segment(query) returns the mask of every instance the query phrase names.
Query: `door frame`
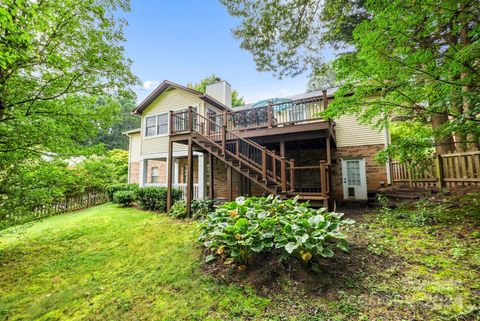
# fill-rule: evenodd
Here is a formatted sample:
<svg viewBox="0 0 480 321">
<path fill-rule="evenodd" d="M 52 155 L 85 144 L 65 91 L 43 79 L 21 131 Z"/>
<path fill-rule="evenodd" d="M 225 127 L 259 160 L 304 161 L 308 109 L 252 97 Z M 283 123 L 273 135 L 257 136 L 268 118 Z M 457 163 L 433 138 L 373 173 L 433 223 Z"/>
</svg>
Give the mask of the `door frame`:
<svg viewBox="0 0 480 321">
<path fill-rule="evenodd" d="M 367 182 L 366 175 L 366 162 L 365 158 L 361 157 L 349 157 L 347 158 L 342 158 L 341 161 L 342 182 L 343 198 L 345 201 L 349 201 L 368 200 Z M 359 189 L 361 193 L 358 193 L 358 196 L 352 197 L 348 197 L 347 173 L 347 167 L 346 165 L 347 161 L 353 161 L 351 160 L 360 161 L 359 165 L 360 175 L 360 182 L 361 184 Z"/>
</svg>

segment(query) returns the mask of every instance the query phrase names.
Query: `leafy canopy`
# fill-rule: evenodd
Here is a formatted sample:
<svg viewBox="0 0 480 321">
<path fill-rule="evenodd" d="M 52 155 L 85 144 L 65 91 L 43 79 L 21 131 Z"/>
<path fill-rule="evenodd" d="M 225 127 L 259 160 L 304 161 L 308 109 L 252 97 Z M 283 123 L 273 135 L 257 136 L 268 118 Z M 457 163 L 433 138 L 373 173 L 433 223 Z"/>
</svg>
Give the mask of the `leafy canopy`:
<svg viewBox="0 0 480 321">
<path fill-rule="evenodd" d="M 222 4 L 226 6 L 230 15 L 240 18 L 240 25 L 233 29 L 234 36 L 241 40 L 241 47 L 252 54 L 258 70 L 263 71 L 271 71 L 280 77 L 297 75 L 314 66 L 319 67 L 332 53 L 324 51 L 327 48 L 339 50 L 351 49 L 352 32 L 355 27 L 368 16 L 364 8 L 364 0 L 299 0 L 277 1 L 242 0 L 221 0 Z"/>
<path fill-rule="evenodd" d="M 129 11 L 129 2 L 125 0 L 68 0 L 56 1 L 2 0 L 0 6 L 0 207 L 7 203 L 13 207 L 23 205 L 22 199 L 38 200 L 36 193 L 45 192 L 48 199 L 52 195 L 45 189 L 64 186 L 55 173 L 67 170 L 61 166 L 56 166 L 57 157 L 61 161 L 77 155 L 86 155 L 99 152 L 99 148 L 87 142 L 98 134 L 99 130 L 110 126 L 120 109 L 119 97 L 134 98 L 130 88 L 138 80 L 130 71 L 131 61 L 124 57 L 123 34 L 124 20 L 117 18 L 119 11 Z M 32 177 L 31 173 L 38 173 L 37 177 Z M 65 184 L 70 176 L 64 176 Z"/>
<path fill-rule="evenodd" d="M 206 86 L 217 82 L 221 80 L 221 79 L 214 74 L 211 75 L 206 77 L 202 79 L 199 83 L 194 83 L 196 84 L 191 83 L 187 84 L 187 86 L 196 90 L 200 92 L 205 93 L 206 91 Z M 232 107 L 236 107 L 245 105 L 245 102 L 243 97 L 239 96 L 238 92 L 236 90 L 232 90 Z"/>
<path fill-rule="evenodd" d="M 336 98 L 326 115 L 333 118 L 346 113 L 357 113 L 362 121 L 381 127 L 388 126 L 389 120 L 395 117 L 431 124 L 438 144 L 450 144 L 445 139 L 454 135 L 459 135 L 460 139 L 477 143 L 480 136 L 480 85 L 480 24 L 480 9 L 476 3 L 468 1 L 431 0 L 423 1 L 378 0 L 367 2 L 367 9 L 373 18 L 363 22 L 354 30 L 354 40 L 357 52 L 342 55 L 335 63 L 336 74 L 345 83 L 336 94 Z"/>
</svg>

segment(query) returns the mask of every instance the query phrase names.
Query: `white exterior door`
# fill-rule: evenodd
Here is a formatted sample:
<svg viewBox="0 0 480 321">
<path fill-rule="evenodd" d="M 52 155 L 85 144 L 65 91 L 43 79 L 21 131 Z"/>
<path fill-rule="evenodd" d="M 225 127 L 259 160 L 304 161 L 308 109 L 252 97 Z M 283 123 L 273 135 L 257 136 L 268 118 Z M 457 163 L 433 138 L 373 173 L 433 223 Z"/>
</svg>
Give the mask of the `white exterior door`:
<svg viewBox="0 0 480 321">
<path fill-rule="evenodd" d="M 343 193 L 345 200 L 367 200 L 367 189 L 366 178 L 365 163 L 364 159 L 343 159 L 342 162 Z"/>
</svg>

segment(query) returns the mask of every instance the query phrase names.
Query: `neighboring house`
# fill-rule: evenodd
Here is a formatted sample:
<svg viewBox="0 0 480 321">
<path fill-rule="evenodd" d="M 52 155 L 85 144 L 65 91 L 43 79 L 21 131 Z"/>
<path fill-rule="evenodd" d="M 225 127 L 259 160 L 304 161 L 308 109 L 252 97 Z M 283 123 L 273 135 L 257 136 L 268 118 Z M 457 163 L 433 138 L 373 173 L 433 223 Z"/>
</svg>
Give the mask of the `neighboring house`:
<svg viewBox="0 0 480 321">
<path fill-rule="evenodd" d="M 273 193 L 286 198 L 298 195 L 303 199 L 325 204 L 330 200 L 344 201 L 367 200 L 369 192 L 389 183 L 388 166 L 379 166 L 372 157 L 388 143 L 388 134 L 360 124 L 354 116 L 344 116 L 333 121 L 320 119 L 318 113 L 328 107 L 328 101 L 332 99 L 335 89 L 307 93 L 288 98 L 274 99 L 231 109 L 231 87 L 225 80 L 208 86 L 205 94 L 169 81 L 164 81 L 132 112 L 142 118 L 141 128 L 127 132 L 129 139 L 129 182 L 145 186 L 167 186 L 170 180 L 172 186 L 183 189 L 187 197 L 189 181 L 192 187 L 189 199 L 207 196 L 222 200 L 232 199 L 239 195 L 258 195 Z M 190 166 L 192 175 L 188 175 Z"/>
</svg>

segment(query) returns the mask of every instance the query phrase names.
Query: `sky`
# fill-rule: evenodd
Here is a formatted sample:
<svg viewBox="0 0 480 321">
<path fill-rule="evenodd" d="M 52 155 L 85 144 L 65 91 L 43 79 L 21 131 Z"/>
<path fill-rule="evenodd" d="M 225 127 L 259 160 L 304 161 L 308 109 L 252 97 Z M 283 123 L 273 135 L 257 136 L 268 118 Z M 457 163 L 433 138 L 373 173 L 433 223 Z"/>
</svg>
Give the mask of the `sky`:
<svg viewBox="0 0 480 321">
<path fill-rule="evenodd" d="M 133 60 L 132 71 L 141 79 L 143 86 L 136 88 L 138 102 L 144 99 L 160 82 L 166 79 L 184 85 L 190 82 L 198 82 L 203 78 L 213 73 L 229 82 L 245 99 L 246 103 L 256 102 L 263 99 L 288 96 L 305 92 L 308 80 L 308 73 L 294 78 L 277 79 L 270 73 L 257 71 L 255 64 L 250 53 L 240 49 L 240 41 L 233 37 L 231 29 L 237 25 L 239 20 L 228 15 L 227 9 L 216 0 L 131 0 L 132 12 L 127 13 L 125 17 L 129 22 L 124 32 L 127 40 L 125 46 L 127 56 Z"/>
</svg>

